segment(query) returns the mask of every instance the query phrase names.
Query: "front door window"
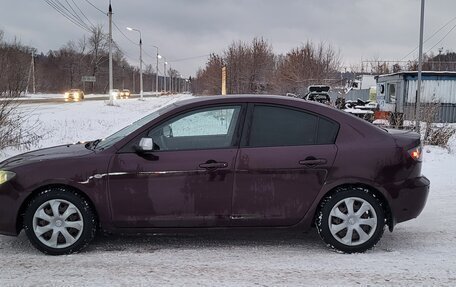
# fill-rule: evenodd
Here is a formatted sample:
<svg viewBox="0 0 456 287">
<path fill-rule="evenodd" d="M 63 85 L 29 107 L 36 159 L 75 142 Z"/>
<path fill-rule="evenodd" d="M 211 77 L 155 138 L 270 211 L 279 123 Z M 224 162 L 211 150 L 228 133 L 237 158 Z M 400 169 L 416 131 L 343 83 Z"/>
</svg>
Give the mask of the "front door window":
<svg viewBox="0 0 456 287">
<path fill-rule="evenodd" d="M 225 106 L 227 107 L 208 108 L 189 112 L 168 121 L 151 131 L 149 135 L 153 140 L 156 145 L 155 149 L 162 151 L 177 150 L 196 150 L 203 149 L 226 148 L 232 146 L 233 142 L 233 138 L 240 110 L 240 106 Z"/>
</svg>

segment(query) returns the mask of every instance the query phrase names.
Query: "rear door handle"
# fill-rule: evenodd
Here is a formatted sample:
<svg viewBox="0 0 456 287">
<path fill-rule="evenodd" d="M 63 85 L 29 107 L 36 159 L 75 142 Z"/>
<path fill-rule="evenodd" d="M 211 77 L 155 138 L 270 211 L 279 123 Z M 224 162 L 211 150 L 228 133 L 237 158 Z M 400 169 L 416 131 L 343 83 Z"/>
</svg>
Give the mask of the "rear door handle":
<svg viewBox="0 0 456 287">
<path fill-rule="evenodd" d="M 211 170 L 221 168 L 226 168 L 228 165 L 228 163 L 224 162 L 207 162 L 199 165 L 200 168 L 210 169 Z"/>
<path fill-rule="evenodd" d="M 304 160 L 300 160 L 299 163 L 301 165 L 309 166 L 313 166 L 322 165 L 327 163 L 327 160 L 325 159 L 318 159 L 313 157 L 309 157 Z"/>
</svg>

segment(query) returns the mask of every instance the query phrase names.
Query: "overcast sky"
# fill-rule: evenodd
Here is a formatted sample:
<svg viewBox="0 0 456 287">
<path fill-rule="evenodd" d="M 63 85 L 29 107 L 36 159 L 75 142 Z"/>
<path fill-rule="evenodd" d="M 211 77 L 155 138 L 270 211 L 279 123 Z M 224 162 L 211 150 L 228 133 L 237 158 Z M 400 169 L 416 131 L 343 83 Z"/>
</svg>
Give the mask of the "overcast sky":
<svg viewBox="0 0 456 287">
<path fill-rule="evenodd" d="M 199 57 L 213 52 L 221 53 L 231 42 L 241 40 L 250 41 L 255 37 L 263 37 L 271 43 L 276 53 L 285 53 L 308 40 L 316 42 L 325 41 L 340 50 L 344 65 L 359 64 L 362 59 L 400 60 L 418 45 L 420 0 L 253 0 L 113 0 L 114 21 L 130 39 L 138 42 L 138 34 L 125 30 L 126 25 L 141 29 L 145 51 L 149 55 L 144 55 L 144 62 L 155 65 L 153 45 L 159 46 L 161 54 L 171 61 L 181 59 L 194 58 L 190 60 L 171 62 L 172 66 L 178 70 L 185 76 L 194 75 L 198 68 L 204 66 L 207 57 Z M 83 37 L 86 32 L 62 16 L 43 0 L 0 0 L 0 29 L 4 30 L 6 38 L 10 40 L 16 37 L 24 44 L 32 46 L 45 53 L 51 49 L 58 49 L 70 40 L 76 40 Z M 425 52 L 435 45 L 433 51 L 438 54 L 438 48 L 442 47 L 446 50 L 456 50 L 456 29 L 443 38 L 456 25 L 456 0 L 427 0 L 426 4 L 425 21 L 425 38 L 430 36 L 449 21 L 455 19 L 425 44 Z M 58 0 L 66 6 L 74 1 L 93 24 L 101 23 L 108 29 L 108 18 L 89 4 L 86 0 Z M 139 49 L 114 29 L 114 38 L 125 52 L 130 63 L 137 64 Z M 108 6 L 108 0 L 89 0 L 93 5 L 105 11 Z M 406 59 L 412 59 L 418 53 L 414 53 Z"/>
</svg>

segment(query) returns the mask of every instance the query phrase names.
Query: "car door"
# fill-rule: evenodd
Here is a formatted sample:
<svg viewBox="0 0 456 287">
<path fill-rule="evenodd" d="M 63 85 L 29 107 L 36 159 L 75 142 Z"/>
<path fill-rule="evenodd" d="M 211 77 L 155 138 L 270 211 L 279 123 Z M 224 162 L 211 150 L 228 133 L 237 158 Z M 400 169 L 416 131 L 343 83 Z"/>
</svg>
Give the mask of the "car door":
<svg viewBox="0 0 456 287">
<path fill-rule="evenodd" d="M 109 187 L 111 199 L 112 216 L 114 224 L 119 227 L 207 227 L 228 225 L 231 212 L 231 202 L 235 163 L 240 135 L 239 124 L 242 105 L 229 105 L 203 108 L 184 112 L 154 127 L 133 141 L 134 146 L 143 137 L 153 138 L 154 149 L 151 153 L 143 154 L 135 152 L 129 147 L 122 149 L 112 158 L 109 168 Z"/>
<path fill-rule="evenodd" d="M 251 105 L 244 130 L 243 138 L 236 165 L 235 183 L 233 192 L 232 219 L 232 226 L 288 226 L 298 223 L 304 216 L 320 190 L 333 163 L 338 149 L 334 143 L 338 129 L 338 124 L 321 116 L 304 111 L 282 106 Z"/>
</svg>

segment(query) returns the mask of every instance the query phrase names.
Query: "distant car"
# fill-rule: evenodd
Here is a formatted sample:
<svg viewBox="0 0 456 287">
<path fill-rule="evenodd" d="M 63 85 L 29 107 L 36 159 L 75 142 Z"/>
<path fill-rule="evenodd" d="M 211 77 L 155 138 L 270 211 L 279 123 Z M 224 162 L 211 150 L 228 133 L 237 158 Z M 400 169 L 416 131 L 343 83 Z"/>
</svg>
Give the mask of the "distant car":
<svg viewBox="0 0 456 287">
<path fill-rule="evenodd" d="M 329 95 L 329 93 L 330 87 L 325 85 L 312 85 L 308 87 L 308 92 L 304 97 L 305 100 L 311 101 L 315 101 L 323 104 L 330 105 L 331 103 L 331 99 Z"/>
<path fill-rule="evenodd" d="M 391 232 L 396 224 L 417 217 L 424 208 L 429 190 L 429 180 L 421 174 L 422 160 L 420 136 L 414 132 L 382 129 L 342 111 L 319 104 L 283 96 L 231 96 L 227 97 L 199 97 L 165 106 L 106 138 L 84 143 L 71 144 L 38 150 L 15 156 L 0 163 L 0 233 L 17 236 L 23 227 L 32 244 L 44 253 L 56 255 L 77 252 L 88 244 L 99 230 L 109 233 L 135 233 L 174 232 L 215 228 L 252 230 L 266 228 L 288 229 L 303 232 L 315 226 L 322 239 L 331 247 L 347 253 L 362 252 L 371 248 L 380 240 L 387 224 Z"/>
<path fill-rule="evenodd" d="M 119 89 L 112 89 L 111 92 L 110 92 L 114 99 L 118 99 L 120 97 L 120 93 Z"/>
<path fill-rule="evenodd" d="M 124 98 L 126 99 L 130 97 L 130 93 L 131 94 L 129 89 L 123 89 L 120 93 L 120 98 Z"/>
<path fill-rule="evenodd" d="M 76 101 L 83 100 L 84 98 L 84 92 L 80 89 L 72 89 L 67 92 L 65 92 L 64 97 L 65 97 L 65 101 Z"/>
</svg>

